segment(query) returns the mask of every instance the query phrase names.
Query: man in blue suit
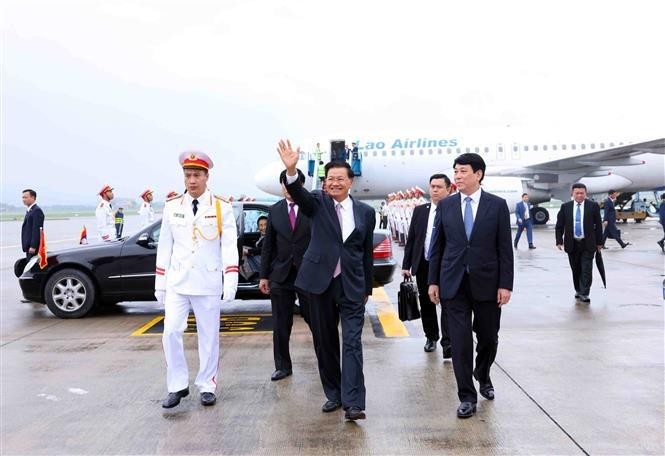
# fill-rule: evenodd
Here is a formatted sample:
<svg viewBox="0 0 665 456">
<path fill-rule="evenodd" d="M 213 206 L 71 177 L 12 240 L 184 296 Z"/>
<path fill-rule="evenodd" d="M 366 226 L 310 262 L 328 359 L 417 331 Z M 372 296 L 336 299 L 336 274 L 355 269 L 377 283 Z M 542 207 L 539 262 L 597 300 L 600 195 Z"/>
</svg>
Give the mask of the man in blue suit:
<svg viewBox="0 0 665 456">
<path fill-rule="evenodd" d="M 22 200 L 24 205 L 28 208 L 23 221 L 21 238 L 22 242 L 22 249 L 26 254 L 26 258 L 29 259 L 36 254 L 39 248 L 41 235 L 40 230 L 43 226 L 44 222 L 44 214 L 42 210 L 36 203 L 36 192 L 31 189 L 27 189 L 22 192 Z"/>
<path fill-rule="evenodd" d="M 620 232 L 616 225 L 616 211 L 614 203 L 615 202 L 618 192 L 612 189 L 608 191 L 608 198 L 605 200 L 603 210 L 603 223 L 604 229 L 602 243 L 604 249 L 605 247 L 605 243 L 608 237 L 617 241 L 622 249 L 629 245 L 629 242 L 624 242 L 621 238 Z"/>
<path fill-rule="evenodd" d="M 664 254 L 665 252 L 665 192 L 661 196 L 661 203 L 659 207 L 659 222 L 663 229 L 664 236 L 657 242 Z"/>
<path fill-rule="evenodd" d="M 522 193 L 522 201 L 516 204 L 515 213 L 517 224 L 517 231 L 514 243 L 514 247 L 517 248 L 522 232 L 526 229 L 529 249 L 534 249 L 536 248 L 533 243 L 533 221 L 530 204 L 529 203 L 529 197 L 527 193 Z"/>
<path fill-rule="evenodd" d="M 490 368 L 496 356 L 501 312 L 501 307 L 510 301 L 513 284 L 513 251 L 511 244 L 510 214 L 506 201 L 481 189 L 481 183 L 484 177 L 486 166 L 481 156 L 474 153 L 465 153 L 454 160 L 454 177 L 459 193 L 439 201 L 430 250 L 429 295 L 432 302 L 437 303 L 443 300 L 447 307 L 453 366 L 457 384 L 460 403 L 456 413 L 459 418 L 469 418 L 476 412 L 477 394 L 473 381 L 474 377 L 479 383 L 480 394 L 488 400 L 494 400 L 494 388 L 490 378 Z M 477 338 L 475 370 L 473 364 L 473 331 Z"/>
<path fill-rule="evenodd" d="M 287 171 L 287 190 L 300 209 L 311 221 L 311 239 L 302 261 L 295 283 L 296 287 L 310 294 L 310 323 L 314 341 L 320 375 L 327 401 L 322 408 L 322 412 L 331 412 L 343 406 L 347 420 L 365 419 L 365 392 L 361 338 L 364 321 L 365 303 L 372 292 L 373 244 L 373 233 L 375 225 L 375 211 L 369 206 L 349 197 L 354 175 L 349 164 L 344 161 L 332 161 L 325 166 L 326 193 L 317 190 L 308 193 L 297 179 L 296 167 L 301 149 L 294 150 L 289 141 L 279 141 L 278 151 Z M 338 325 L 341 316 L 343 351 L 341 369 Z"/>
</svg>

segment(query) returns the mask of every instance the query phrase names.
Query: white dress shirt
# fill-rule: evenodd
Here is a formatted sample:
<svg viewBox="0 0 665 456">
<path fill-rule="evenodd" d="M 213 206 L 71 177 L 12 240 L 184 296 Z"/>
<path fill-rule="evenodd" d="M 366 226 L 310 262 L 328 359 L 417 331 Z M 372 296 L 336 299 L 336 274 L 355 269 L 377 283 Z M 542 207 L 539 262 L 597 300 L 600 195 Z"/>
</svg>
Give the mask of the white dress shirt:
<svg viewBox="0 0 665 456">
<path fill-rule="evenodd" d="M 461 206 L 462 218 L 464 221 L 464 216 L 466 203 L 465 198 L 470 196 L 471 200 L 471 204 L 473 215 L 474 223 L 476 219 L 477 211 L 482 189 L 480 187 L 477 191 L 472 194 L 468 195 L 464 194 L 465 193 L 460 192 L 461 200 Z"/>
<path fill-rule="evenodd" d="M 525 202 L 523 202 L 523 204 L 525 208 L 524 216 L 524 220 L 528 220 L 530 218 L 529 215 L 529 203 Z"/>
</svg>

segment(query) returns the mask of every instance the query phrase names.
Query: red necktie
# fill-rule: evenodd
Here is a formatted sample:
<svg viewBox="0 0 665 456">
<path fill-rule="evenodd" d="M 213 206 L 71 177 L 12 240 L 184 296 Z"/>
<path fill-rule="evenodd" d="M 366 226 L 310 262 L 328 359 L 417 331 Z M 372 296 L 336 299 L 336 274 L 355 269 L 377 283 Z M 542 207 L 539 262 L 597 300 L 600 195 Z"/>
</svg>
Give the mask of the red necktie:
<svg viewBox="0 0 665 456">
<path fill-rule="evenodd" d="M 295 230 L 296 220 L 296 216 L 294 208 L 295 204 L 295 203 L 291 202 L 293 203 L 289 203 L 289 217 L 290 225 L 293 232 Z"/>
</svg>

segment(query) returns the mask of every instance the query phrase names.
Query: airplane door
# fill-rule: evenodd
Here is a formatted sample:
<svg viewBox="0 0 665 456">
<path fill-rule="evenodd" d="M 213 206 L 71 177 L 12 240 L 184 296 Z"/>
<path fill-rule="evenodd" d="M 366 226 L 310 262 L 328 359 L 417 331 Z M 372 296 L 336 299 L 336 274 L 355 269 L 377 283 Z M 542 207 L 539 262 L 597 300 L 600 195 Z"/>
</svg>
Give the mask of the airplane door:
<svg viewBox="0 0 665 456">
<path fill-rule="evenodd" d="M 505 155 L 505 151 L 504 147 L 502 143 L 500 143 L 496 145 L 496 154 L 497 160 L 503 161 L 506 157 Z"/>
<path fill-rule="evenodd" d="M 518 144 L 517 143 L 513 143 L 512 145 L 511 154 L 511 160 L 520 160 L 520 148 Z"/>
</svg>

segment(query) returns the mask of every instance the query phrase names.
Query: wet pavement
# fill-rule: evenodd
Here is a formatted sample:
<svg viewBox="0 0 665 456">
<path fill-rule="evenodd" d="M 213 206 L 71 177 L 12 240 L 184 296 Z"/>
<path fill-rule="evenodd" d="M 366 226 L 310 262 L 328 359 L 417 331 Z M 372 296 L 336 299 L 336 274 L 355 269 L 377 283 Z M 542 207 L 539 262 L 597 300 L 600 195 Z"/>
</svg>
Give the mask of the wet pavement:
<svg viewBox="0 0 665 456">
<path fill-rule="evenodd" d="M 322 414 L 323 397 L 310 335 L 302 319 L 297 317 L 291 342 L 294 375 L 278 382 L 269 381 L 273 370 L 271 333 L 223 334 L 217 406 L 203 408 L 195 389 L 176 409 L 164 410 L 160 405 L 165 393 L 164 359 L 159 334 L 131 335 L 162 314 L 156 303 L 128 303 L 81 320 L 58 320 L 42 305 L 22 303 L 18 285 L 12 273 L 13 248 L 3 247 L 0 265 L 1 291 L 0 351 L 1 393 L 0 454 L 583 454 L 664 454 L 664 321 L 662 287 L 665 257 L 656 244 L 663 230 L 652 219 L 646 223 L 621 225 L 623 237 L 634 244 L 622 251 L 613 240 L 604 254 L 609 286 L 604 290 L 595 272 L 590 305 L 575 303 L 566 254 L 555 250 L 552 225 L 535 229 L 536 250 L 526 250 L 526 239 L 516 252 L 516 276 L 513 300 L 503 311 L 498 357 L 491 373 L 497 399 L 492 402 L 479 398 L 477 415 L 467 420 L 456 419 L 457 396 L 451 362 L 443 362 L 440 346 L 435 353 L 423 352 L 424 336 L 419 321 L 401 324 L 393 319 L 399 278 L 376 292 L 368 306 L 363 337 L 367 394 L 367 420 L 354 423 L 344 422 L 343 413 Z M 225 315 L 269 313 L 269 301 L 238 301 L 224 310 Z M 192 380 L 198 363 L 194 334 L 185 336 Z M 402 250 L 395 246 L 395 255 L 401 260 Z"/>
</svg>

